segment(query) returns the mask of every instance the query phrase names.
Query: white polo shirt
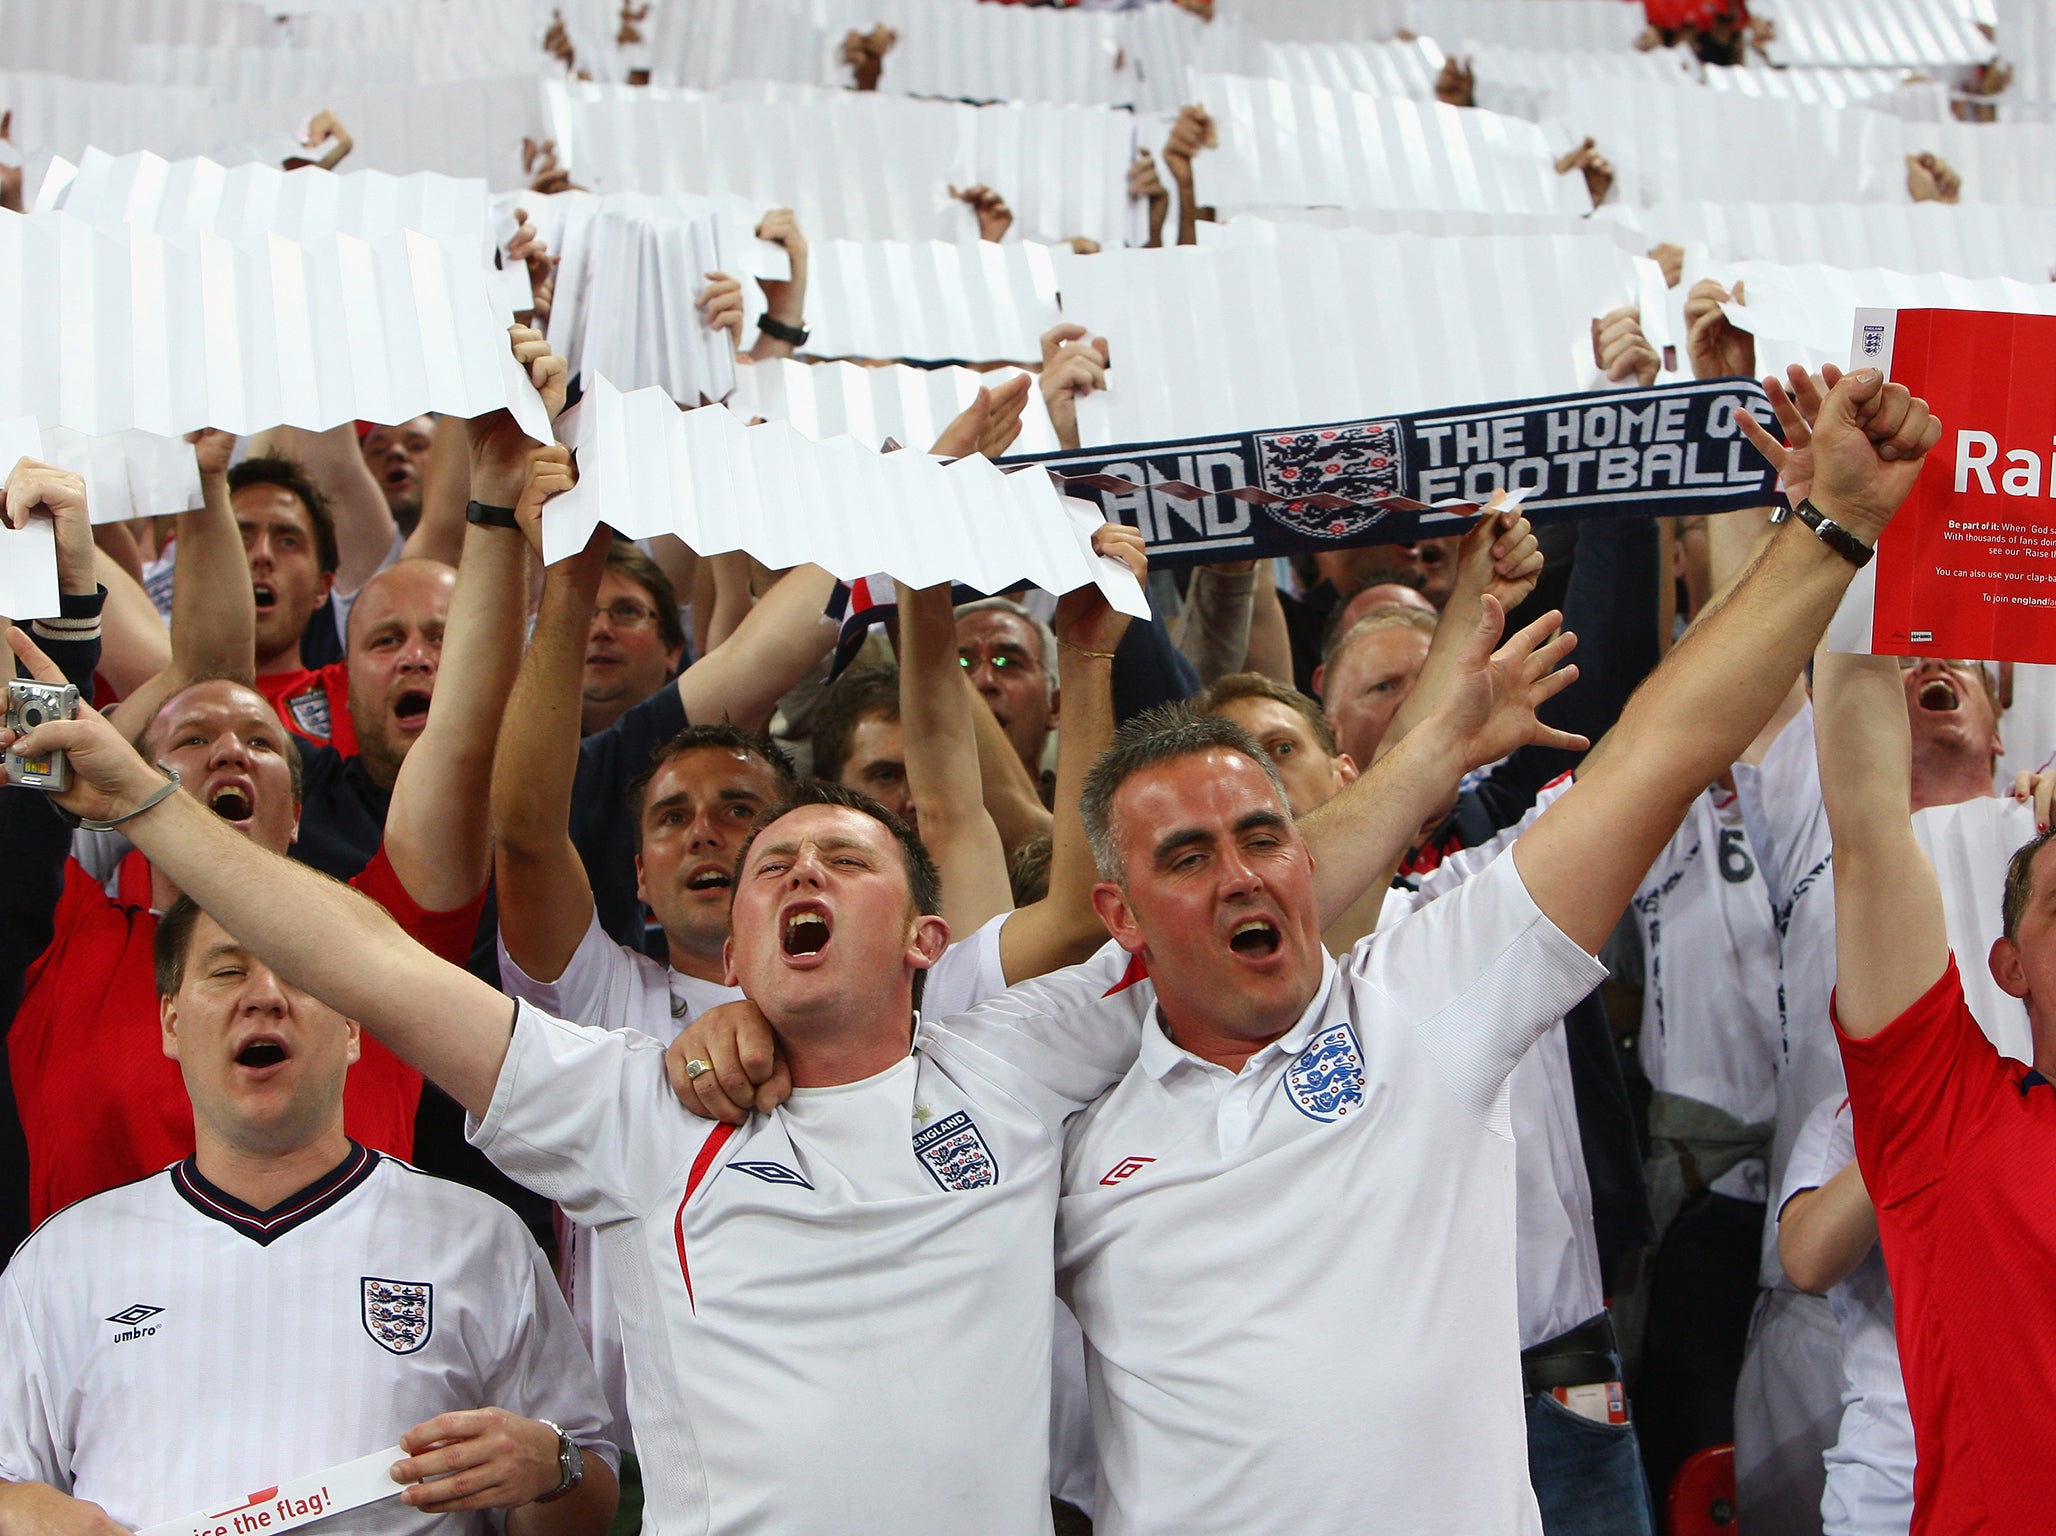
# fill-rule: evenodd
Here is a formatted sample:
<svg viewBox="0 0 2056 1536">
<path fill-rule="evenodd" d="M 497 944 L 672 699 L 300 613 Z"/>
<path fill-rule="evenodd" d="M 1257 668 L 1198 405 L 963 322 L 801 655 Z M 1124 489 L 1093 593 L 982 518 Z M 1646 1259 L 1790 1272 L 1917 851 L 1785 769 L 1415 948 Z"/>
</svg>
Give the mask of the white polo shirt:
<svg viewBox="0 0 2056 1536">
<path fill-rule="evenodd" d="M 395 1444 L 406 1430 L 448 1411 L 494 1406 L 559 1423 L 587 1452 L 615 1465 L 598 1385 L 539 1249 L 500 1203 L 355 1144 L 343 1165 L 270 1211 L 257 1213 L 207 1182 L 191 1161 L 71 1205 L 39 1226 L 0 1278 L 0 1478 L 42 1482 L 99 1505 L 130 1530 L 239 1501 L 250 1492 L 323 1471 Z M 390 1499 L 324 1520 L 322 1532 L 486 1536 L 500 1521 L 484 1512 L 432 1517 Z"/>
<path fill-rule="evenodd" d="M 1715 786 L 1694 801 L 1677 833 L 1658 856 L 1631 903 L 1645 960 L 1642 1017 L 1637 1050 L 1652 1087 L 1720 1109 L 1745 1125 L 1772 1120 L 1775 1111 L 1779 950 L 1770 894 L 1747 832 L 1740 796 Z M 1717 1193 L 1752 1202 L 1766 1202 L 1769 1193 L 1765 1160 L 1754 1157 L 1724 1172 L 1710 1187 Z"/>
<path fill-rule="evenodd" d="M 872 1079 L 794 1093 L 784 1106 L 739 1128 L 692 1118 L 673 1099 L 655 1039 L 567 1024 L 522 1004 L 488 1114 L 472 1139 L 506 1171 L 597 1229 L 621 1319 L 652 1536 L 876 1530 L 900 1536 L 1041 1533 L 1048 1531 L 1052 1233 L 1063 1122 L 1122 1073 L 1134 1054 L 1137 1019 L 1106 1008 L 1076 1010 L 1070 1029 L 1044 1005 L 1027 1009 L 1044 1029 L 1031 1036 L 998 1006 L 943 1025 L 917 1020 L 913 1053 Z M 1110 958 L 1095 973 L 1102 993 L 1119 968 Z"/>
<path fill-rule="evenodd" d="M 1233 1073 L 1183 1052 L 1158 1028 L 1144 1028 L 1136 1067 L 1071 1128 L 1059 1220 L 1059 1279 L 1084 1330 L 1101 1471 L 1096 1525 L 1105 1535 L 1344 1531 L 1528 1534 L 1541 1530 L 1529 1479 L 1515 1299 L 1514 1153 L 1505 1080 L 1536 1038 L 1603 978 L 1605 969 L 1542 916 L 1508 856 L 1405 922 L 1361 942 L 1341 969 L 1329 961 L 1318 996 L 1290 1031 Z M 1153 991 L 1145 981 L 1108 1001 Z"/>
<path fill-rule="evenodd" d="M 1912 1519 L 1915 1443 L 1896 1341 L 1892 1295 L 1881 1246 L 1875 1244 L 1854 1271 L 1827 1293 L 1842 1339 L 1843 1411 L 1837 1443 L 1826 1453 L 1827 1483 L 1822 1506 L 1824 1536 L 1905 1536 Z M 1795 1142 L 1778 1211 L 1796 1195 L 1821 1186 L 1856 1159 L 1852 1117 L 1846 1095 L 1824 1099 L 1807 1118 Z"/>
<path fill-rule="evenodd" d="M 503 991 L 547 1014 L 604 1029 L 635 1031 L 667 1045 L 702 1012 L 744 998 L 740 990 L 689 976 L 648 955 L 613 941 L 595 915 L 564 970 L 554 982 L 538 982 L 519 969 L 500 938 L 498 948 Z M 594 1360 L 620 1445 L 634 1448 L 622 1338 L 614 1289 L 592 1229 L 564 1223 L 558 1275 L 571 1313 Z M 999 915 L 961 942 L 951 944 L 925 978 L 924 999 L 935 998 L 944 1013 L 960 1013 L 1005 988 L 998 937 L 1008 914 Z"/>
<path fill-rule="evenodd" d="M 1777 1058 L 1776 1129 L 1770 1172 L 1771 1187 L 1782 1190 L 1790 1151 L 1807 1116 L 1822 1099 L 1846 1093 L 1838 1044 L 1827 1011 L 1837 969 L 1831 843 L 1819 782 L 1813 713 L 1810 703 L 1779 733 L 1759 769 L 1737 764 L 1734 772 L 1752 842 L 1764 870 L 1780 935 L 1780 1011 Z M 2006 863 L 2012 852 L 2035 835 L 2031 808 L 2003 797 L 1983 797 L 1913 815 L 1913 832 L 1928 856 L 1942 890 L 1946 930 L 1953 952 L 1981 960 L 2000 933 L 2000 909 Z M 2001 992 L 1982 962 L 1962 966 L 1965 995 L 1981 1026 L 2000 1053 L 2025 1062 L 2032 1059 L 2031 1032 L 2022 1003 Z M 1786 1285 L 1777 1256 L 1775 1212 L 1766 1221 L 1759 1280 L 1766 1286 Z"/>
<path fill-rule="evenodd" d="M 1515 1143 L 1517 1296 L 1520 1346 L 1524 1350 L 1552 1339 L 1596 1317 L 1605 1307 L 1588 1172 L 1585 1165 L 1565 1028 L 1559 1020 L 1520 1060 L 1509 1079 L 1509 1105 Z M 1526 815 L 1485 842 L 1456 852 L 1419 880 L 1416 891 L 1390 891 L 1379 914 L 1380 931 L 1449 893 L 1490 865 L 1571 786 L 1567 775 L 1543 789 Z"/>
</svg>

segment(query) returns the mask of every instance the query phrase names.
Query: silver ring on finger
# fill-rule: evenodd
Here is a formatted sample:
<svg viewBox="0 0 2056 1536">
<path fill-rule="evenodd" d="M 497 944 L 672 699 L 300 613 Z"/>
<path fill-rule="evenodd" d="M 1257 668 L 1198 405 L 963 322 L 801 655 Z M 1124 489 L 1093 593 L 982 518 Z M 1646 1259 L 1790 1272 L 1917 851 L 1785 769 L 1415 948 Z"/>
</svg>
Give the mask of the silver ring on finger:
<svg viewBox="0 0 2056 1536">
<path fill-rule="evenodd" d="M 689 1081 L 695 1081 L 701 1076 L 712 1070 L 709 1063 L 699 1058 L 691 1058 L 685 1064 L 685 1072 Z"/>
</svg>

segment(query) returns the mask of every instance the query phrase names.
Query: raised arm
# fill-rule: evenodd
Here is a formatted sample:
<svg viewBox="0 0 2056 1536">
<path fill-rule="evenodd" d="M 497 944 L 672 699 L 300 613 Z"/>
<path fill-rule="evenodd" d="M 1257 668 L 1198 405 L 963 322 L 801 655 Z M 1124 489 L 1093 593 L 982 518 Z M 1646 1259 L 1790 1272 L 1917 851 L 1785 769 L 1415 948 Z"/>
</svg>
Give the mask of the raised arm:
<svg viewBox="0 0 2056 1536">
<path fill-rule="evenodd" d="M 445 631 L 436 695 L 421 737 L 402 764 L 386 819 L 385 851 L 412 900 L 429 911 L 452 911 L 477 897 L 490 873 L 490 783 L 495 748 L 521 651 L 529 550 L 519 530 L 475 523 L 469 527 Z M 486 506 L 525 505 L 534 518 L 543 500 L 572 484 L 568 450 L 556 445 L 533 449 L 503 411 L 472 424 L 473 483 Z M 538 332 L 516 327 L 514 349 L 553 414 L 563 403 L 565 367 Z"/>
<path fill-rule="evenodd" d="M 1578 783 L 1516 844 L 1515 857 L 1528 890 L 1542 911 L 1591 954 L 1605 941 L 1642 876 L 1699 793 L 1733 763 L 1771 717 L 1824 631 L 1857 567 L 1795 520 L 1780 528 L 1732 589 L 1632 697 L 1612 733 L 1587 757 Z M 1846 378 L 1826 400 L 1812 443 L 1813 503 L 1865 545 L 1873 545 L 1907 494 L 1941 429 L 1923 404 L 1870 369 Z M 1750 419 L 1742 418 L 1753 443 L 1780 462 L 1784 451 Z"/>
<path fill-rule="evenodd" d="M 170 665 L 123 699 L 114 712 L 117 723 L 127 731 L 140 729 L 170 695 L 200 676 L 231 676 L 250 683 L 255 671 L 255 610 L 248 559 L 230 504 L 226 476 L 234 436 L 210 430 L 192 435 L 203 493 L 203 506 L 177 514 L 178 565 L 173 586 Z"/>
<path fill-rule="evenodd" d="M 513 1007 L 502 994 L 413 942 L 378 904 L 339 882 L 261 847 L 226 824 L 190 794 L 172 794 L 137 812 L 166 783 L 105 718 L 83 704 L 77 719 L 44 724 L 22 741 L 26 751 L 63 750 L 71 754 L 75 781 L 56 801 L 83 818 L 121 821 L 122 828 L 153 865 L 287 981 L 356 1020 L 476 1115 L 485 1114 L 510 1038 Z M 8 641 L 39 679 L 62 680 L 56 666 L 17 629 Z"/>
<path fill-rule="evenodd" d="M 1819 1296 L 1849 1277 L 1878 1242 L 1878 1217 L 1857 1164 L 1853 1159 L 1819 1187 L 1799 1191 L 1786 1201 L 1778 1216 L 1778 1246 L 1780 1260 L 1787 1278 L 1801 1290 Z"/>
<path fill-rule="evenodd" d="M 817 565 L 803 565 L 787 571 L 758 601 L 729 636 L 679 676 L 676 685 L 687 720 L 697 723 L 729 722 L 751 731 L 764 730 L 780 698 L 822 661 L 834 642 L 836 631 L 823 614 L 836 579 Z"/>
<path fill-rule="evenodd" d="M 1833 844 L 1837 977 L 1834 1012 L 1845 1033 L 1860 1038 L 1875 1034 L 1921 997 L 1946 971 L 1949 949 L 1940 884 L 1913 831 L 1911 815 L 1911 731 L 1896 658 L 1823 652 L 1814 659 L 1815 730 L 1821 789 Z"/>
<path fill-rule="evenodd" d="M 1457 657 L 1437 708 L 1368 771 L 1298 823 L 1314 860 L 1313 878 L 1322 928 L 1329 929 L 1360 897 L 1383 884 L 1428 821 L 1446 804 L 1462 774 L 1532 742 L 1576 750 L 1585 742 L 1540 724 L 1535 709 L 1577 679 L 1577 667 L 1560 665 L 1576 644 L 1575 637 L 1560 630 L 1560 614 L 1547 614 L 1494 650 L 1505 618 L 1497 599 L 1489 595 L 1478 600 L 1471 632 Z"/>
<path fill-rule="evenodd" d="M 1062 713 L 1059 731 L 1048 889 L 1042 899 L 1017 911 L 1000 933 L 1004 979 L 1011 986 L 1083 960 L 1106 941 L 1106 930 L 1091 902 L 1091 892 L 1098 878 L 1080 811 L 1085 775 L 1114 737 L 1113 654 L 1130 620 L 1109 605 L 1095 585 L 1064 595 L 1052 620 L 1058 640 Z M 1140 584 L 1147 576 L 1145 544 L 1138 530 L 1111 522 L 1094 531 L 1095 552 L 1123 560 Z"/>
<path fill-rule="evenodd" d="M 583 657 L 612 532 L 597 527 L 585 550 L 546 569 L 539 612 L 508 703 L 494 760 L 490 796 L 499 927 L 508 955 L 525 975 L 549 983 L 560 977 L 591 923 L 595 897 L 568 827 L 579 760 Z M 527 531 L 540 548 L 540 518 Z"/>
</svg>

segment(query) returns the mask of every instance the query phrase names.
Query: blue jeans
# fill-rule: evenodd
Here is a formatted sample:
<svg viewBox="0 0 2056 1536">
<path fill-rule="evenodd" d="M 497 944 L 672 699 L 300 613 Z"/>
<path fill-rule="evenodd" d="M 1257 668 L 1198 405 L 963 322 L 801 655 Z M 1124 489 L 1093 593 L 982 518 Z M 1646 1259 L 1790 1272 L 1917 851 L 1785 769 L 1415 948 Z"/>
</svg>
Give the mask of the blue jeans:
<svg viewBox="0 0 2056 1536">
<path fill-rule="evenodd" d="M 1545 1536 L 1654 1536 L 1649 1498 L 1633 1424 L 1605 1425 L 1576 1414 L 1546 1393 L 1534 1393 L 1525 1399 L 1530 1476 L 1539 1503 Z"/>
</svg>

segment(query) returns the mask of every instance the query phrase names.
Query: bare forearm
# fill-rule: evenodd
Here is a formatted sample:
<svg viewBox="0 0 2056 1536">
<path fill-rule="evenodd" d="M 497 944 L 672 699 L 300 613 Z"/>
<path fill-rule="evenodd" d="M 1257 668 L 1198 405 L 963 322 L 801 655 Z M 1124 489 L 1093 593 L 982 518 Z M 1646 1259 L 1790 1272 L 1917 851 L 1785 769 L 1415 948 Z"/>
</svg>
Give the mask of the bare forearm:
<svg viewBox="0 0 2056 1536">
<path fill-rule="evenodd" d="M 983 800 L 997 827 L 1008 858 L 1028 839 L 1054 832 L 1051 813 L 1042 803 L 1037 782 L 1031 776 L 993 713 L 981 700 L 975 721 Z"/>
<path fill-rule="evenodd" d="M 163 620 L 139 583 L 103 547 L 96 551 L 97 576 L 107 594 L 102 611 L 103 645 L 99 669 L 118 695 L 125 698 L 172 663 L 171 639 Z"/>
<path fill-rule="evenodd" d="M 743 551 L 732 551 L 705 561 L 711 594 L 702 643 L 704 650 L 710 650 L 726 641 L 751 611 L 753 601 L 750 589 L 750 559 Z"/>
<path fill-rule="evenodd" d="M 1706 521 L 1706 541 L 1708 561 L 1708 579 L 1712 593 L 1716 598 L 1725 593 L 1750 562 L 1769 529 L 1769 508 L 1754 508 L 1710 517 Z"/>
<path fill-rule="evenodd" d="M 1194 571 L 1184 607 L 1173 624 L 1173 639 L 1198 673 L 1203 684 L 1210 684 L 1222 676 L 1242 670 L 1249 649 L 1251 620 L 1256 588 L 1263 573 L 1250 561 L 1215 567 L 1202 567 Z"/>
<path fill-rule="evenodd" d="M 1822 794 L 1833 842 L 1833 874 L 1836 903 L 1837 1017 L 1850 1035 L 1866 1036 L 1877 1032 L 1919 998 L 1947 968 L 1949 944 L 1938 880 L 1913 834 L 1911 815 L 1911 735 L 1896 659 L 1821 652 L 1815 663 L 1816 744 Z"/>
<path fill-rule="evenodd" d="M 1784 1207 L 1778 1222 L 1779 1255 L 1785 1274 L 1799 1289 L 1819 1296 L 1850 1276 L 1878 1242 L 1877 1216 L 1857 1164 L 1852 1161 L 1818 1188 L 1795 1195 Z"/>
<path fill-rule="evenodd" d="M 255 676 L 255 611 L 249 564 L 229 500 L 226 476 L 202 476 L 203 506 L 177 515 L 178 561 L 174 583 L 171 628 L 173 667 L 184 678 L 226 674 L 248 682 Z"/>
<path fill-rule="evenodd" d="M 522 482 L 518 475 L 499 485 L 473 486 L 472 464 L 466 421 L 446 416 L 437 422 L 426 466 L 419 519 L 403 545 L 402 556 L 431 558 L 453 565 L 460 563 L 465 541 L 467 505 L 473 498 L 489 505 L 512 506 L 519 498 Z"/>
<path fill-rule="evenodd" d="M 749 730 L 762 730 L 768 723 L 779 699 L 825 658 L 835 638 L 835 629 L 825 621 L 824 609 L 836 579 L 818 566 L 804 565 L 786 572 L 740 623 L 733 634 L 679 677 L 677 686 L 689 721 L 728 720 Z"/>
<path fill-rule="evenodd" d="M 491 806 L 499 926 L 509 955 L 527 976 L 546 983 L 562 975 L 591 921 L 593 900 L 586 871 L 568 829 L 580 752 L 583 651 L 611 534 L 602 526 L 584 552 L 547 569 L 536 625 L 512 690 L 492 768 Z"/>
<path fill-rule="evenodd" d="M 1346 788 L 1300 821 L 1300 830 L 1314 858 L 1314 885 L 1324 930 L 1385 877 L 1410 848 L 1422 826 L 1450 796 L 1464 768 L 1460 752 L 1438 720 L 1431 717 Z"/>
<path fill-rule="evenodd" d="M 1111 659 L 1083 654 L 1068 646 L 1059 649 L 1059 680 L 1063 709 L 1059 734 L 1048 888 L 1042 900 L 1016 913 L 1002 931 L 1002 966 L 1007 983 L 1013 985 L 1082 960 L 1106 941 L 1106 930 L 1093 907 L 1091 893 L 1098 876 L 1086 836 L 1081 807 L 1085 776 L 1115 736 Z"/>
<path fill-rule="evenodd" d="M 1257 565 L 1257 581 L 1252 603 L 1248 644 L 1243 668 L 1291 685 L 1294 678 L 1290 639 L 1271 562 L 1266 560 Z"/>
<path fill-rule="evenodd" d="M 504 996 L 457 968 L 437 959 L 407 936 L 378 904 L 349 887 L 263 848 L 230 829 L 189 794 L 179 793 L 124 824 L 137 848 L 187 895 L 284 979 L 358 1022 L 477 1115 L 484 1113 L 507 1048 L 512 1010 Z M 131 802 L 139 802 L 150 786 L 147 771 Z"/>
<path fill-rule="evenodd" d="M 1013 905 L 998 831 L 982 802 L 974 711 L 981 706 L 958 661 L 950 587 L 945 585 L 918 591 L 896 584 L 899 624 L 899 698 L 908 787 L 920 812 L 922 835 L 936 853 L 943 878 L 944 916 L 956 936 L 963 937 Z"/>
<path fill-rule="evenodd" d="M 460 575 L 452 599 L 433 706 L 424 732 L 401 766 L 387 818 L 385 847 L 395 871 L 414 900 L 428 910 L 451 910 L 471 900 L 483 888 L 489 871 L 489 782 L 495 745 L 520 655 L 528 547 L 517 531 L 480 525 L 469 529 Z"/>
</svg>

